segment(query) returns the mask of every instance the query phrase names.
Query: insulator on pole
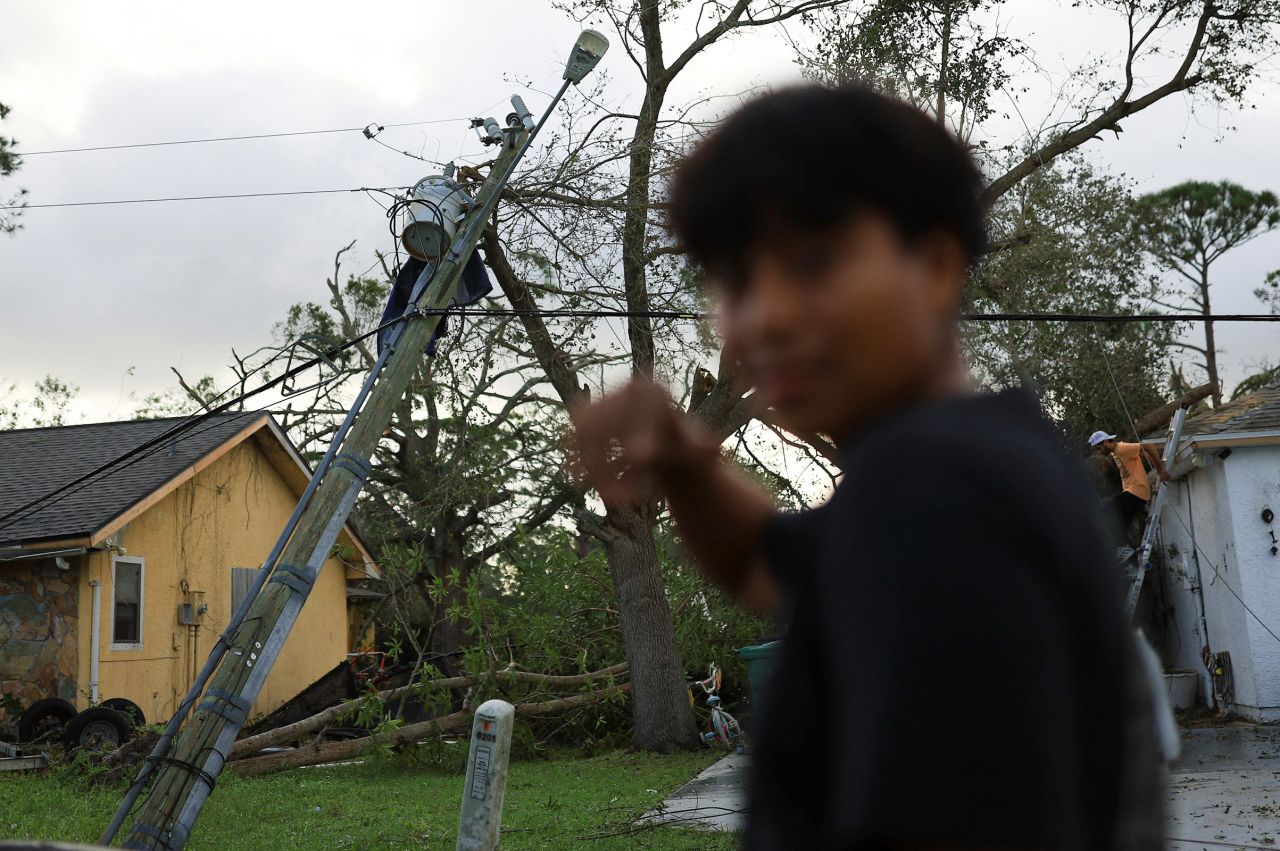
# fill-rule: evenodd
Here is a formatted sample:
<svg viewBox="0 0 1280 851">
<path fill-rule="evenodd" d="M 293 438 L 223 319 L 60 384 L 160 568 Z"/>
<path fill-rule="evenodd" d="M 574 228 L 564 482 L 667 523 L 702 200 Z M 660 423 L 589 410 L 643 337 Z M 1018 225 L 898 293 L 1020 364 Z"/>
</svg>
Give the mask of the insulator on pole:
<svg viewBox="0 0 1280 851">
<path fill-rule="evenodd" d="M 514 110 L 513 115 L 515 115 L 525 130 L 532 130 L 535 123 L 532 114 L 527 107 L 520 95 L 513 95 L 510 101 Z"/>
</svg>

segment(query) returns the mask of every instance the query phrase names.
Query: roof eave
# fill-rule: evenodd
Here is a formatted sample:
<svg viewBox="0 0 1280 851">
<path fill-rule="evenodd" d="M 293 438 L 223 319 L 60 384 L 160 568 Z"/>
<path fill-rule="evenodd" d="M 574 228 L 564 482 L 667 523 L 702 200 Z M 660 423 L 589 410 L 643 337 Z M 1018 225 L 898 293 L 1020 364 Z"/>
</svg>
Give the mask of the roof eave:
<svg viewBox="0 0 1280 851">
<path fill-rule="evenodd" d="M 1220 433 L 1184 436 L 1183 442 L 1193 445 L 1235 446 L 1252 445 L 1267 445 L 1280 443 L 1280 429 L 1272 429 L 1248 432 L 1239 432 L 1225 431 Z M 1167 435 L 1162 437 L 1145 441 L 1154 445 L 1163 445 L 1167 440 Z"/>
<path fill-rule="evenodd" d="M 270 422 L 270 417 L 265 413 L 249 422 L 246 426 L 229 437 L 219 445 L 176 474 L 89 535 L 90 546 L 97 546 L 163 499 L 184 483 L 220 459 L 228 452 Z"/>
</svg>

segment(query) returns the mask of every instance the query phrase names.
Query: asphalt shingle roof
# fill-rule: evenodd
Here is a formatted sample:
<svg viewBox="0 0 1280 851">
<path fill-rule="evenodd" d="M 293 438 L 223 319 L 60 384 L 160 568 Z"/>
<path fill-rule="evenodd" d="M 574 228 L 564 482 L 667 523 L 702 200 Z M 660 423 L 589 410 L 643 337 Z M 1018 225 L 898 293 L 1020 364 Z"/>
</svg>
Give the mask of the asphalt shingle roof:
<svg viewBox="0 0 1280 851">
<path fill-rule="evenodd" d="M 66 488 L 60 496 L 0 522 L 0 544 L 28 543 L 90 534 L 149 495 L 264 414 L 249 412 L 216 415 L 173 438 L 163 440 L 156 451 L 149 449 L 78 486 L 66 487 L 77 478 L 165 433 L 181 418 L 144 420 L 0 431 L 0 519 L 41 496 Z"/>
<path fill-rule="evenodd" d="M 1209 409 L 1189 417 L 1184 426 L 1183 436 L 1202 436 L 1226 433 L 1253 432 L 1280 430 L 1280 382 L 1276 382 L 1257 391 L 1224 404 L 1216 409 Z"/>
</svg>

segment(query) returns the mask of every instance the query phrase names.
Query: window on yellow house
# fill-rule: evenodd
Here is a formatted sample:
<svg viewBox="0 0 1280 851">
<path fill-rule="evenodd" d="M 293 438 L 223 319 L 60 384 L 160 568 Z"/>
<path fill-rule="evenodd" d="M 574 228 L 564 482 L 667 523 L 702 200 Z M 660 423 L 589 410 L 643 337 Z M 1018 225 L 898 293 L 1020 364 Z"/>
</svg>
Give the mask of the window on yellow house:
<svg viewBox="0 0 1280 851">
<path fill-rule="evenodd" d="M 114 647 L 136 647 L 142 644 L 143 580 L 144 559 L 133 557 L 117 557 L 112 559 L 112 609 L 111 642 Z"/>
</svg>

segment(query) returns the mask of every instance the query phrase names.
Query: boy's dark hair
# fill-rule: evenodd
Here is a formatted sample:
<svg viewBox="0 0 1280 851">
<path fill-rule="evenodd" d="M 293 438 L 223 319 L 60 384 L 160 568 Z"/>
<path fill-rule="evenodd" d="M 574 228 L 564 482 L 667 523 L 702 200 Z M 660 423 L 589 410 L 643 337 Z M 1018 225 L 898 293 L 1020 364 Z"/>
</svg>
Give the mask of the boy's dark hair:
<svg viewBox="0 0 1280 851">
<path fill-rule="evenodd" d="M 962 144 L 929 116 L 902 102 L 863 87 L 832 88 L 810 85 L 779 90 L 748 103 L 703 140 L 678 168 L 670 192 L 669 225 L 687 253 L 703 267 L 722 272 L 740 268 L 747 251 L 761 239 L 828 230 L 868 211 L 884 215 L 908 242 L 940 230 L 956 237 L 971 262 L 985 250 L 981 173 Z"/>
</svg>

